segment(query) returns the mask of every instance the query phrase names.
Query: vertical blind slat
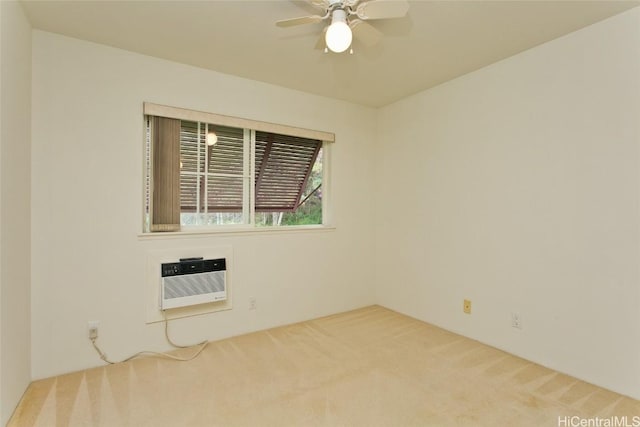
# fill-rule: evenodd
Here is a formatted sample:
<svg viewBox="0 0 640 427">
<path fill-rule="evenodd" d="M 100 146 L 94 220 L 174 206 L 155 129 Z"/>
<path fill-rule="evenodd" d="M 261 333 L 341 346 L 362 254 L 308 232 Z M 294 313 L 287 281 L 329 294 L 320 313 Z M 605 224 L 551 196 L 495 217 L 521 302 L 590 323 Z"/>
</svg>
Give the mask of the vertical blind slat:
<svg viewBox="0 0 640 427">
<path fill-rule="evenodd" d="M 153 207 L 151 219 L 151 231 L 176 231 L 180 229 L 180 120 L 157 117 L 153 121 L 152 133 L 153 137 Z"/>
</svg>

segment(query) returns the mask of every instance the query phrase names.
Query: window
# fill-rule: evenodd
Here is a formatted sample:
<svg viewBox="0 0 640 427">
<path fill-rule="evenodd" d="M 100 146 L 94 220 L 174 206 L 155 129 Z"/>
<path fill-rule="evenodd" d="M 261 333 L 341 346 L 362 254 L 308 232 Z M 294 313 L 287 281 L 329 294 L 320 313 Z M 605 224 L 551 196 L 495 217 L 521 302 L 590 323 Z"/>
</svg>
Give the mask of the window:
<svg viewBox="0 0 640 427">
<path fill-rule="evenodd" d="M 247 224 L 248 210 L 244 209 L 245 203 L 245 185 L 250 180 L 250 170 L 247 166 L 249 149 L 244 130 L 196 122 L 181 121 L 180 142 L 180 218 L 182 226 L 207 225 Z"/>
<path fill-rule="evenodd" d="M 291 226 L 323 223 L 323 189 L 326 143 L 333 140 L 332 134 L 184 110 L 145 103 L 146 123 L 145 232 L 168 231 L 211 226 Z M 171 117 L 157 114 L 169 112 Z"/>
</svg>

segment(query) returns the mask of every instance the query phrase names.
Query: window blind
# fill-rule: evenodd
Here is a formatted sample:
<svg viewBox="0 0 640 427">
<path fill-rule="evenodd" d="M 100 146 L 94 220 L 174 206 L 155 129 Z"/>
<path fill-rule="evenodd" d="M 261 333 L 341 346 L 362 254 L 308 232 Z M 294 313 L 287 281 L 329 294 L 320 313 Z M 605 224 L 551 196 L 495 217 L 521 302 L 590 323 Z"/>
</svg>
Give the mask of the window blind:
<svg viewBox="0 0 640 427">
<path fill-rule="evenodd" d="M 264 132 L 256 132 L 255 154 L 255 211 L 260 212 L 291 212 L 296 210 L 299 203 L 319 151 L 322 145 L 322 141 Z"/>
<path fill-rule="evenodd" d="M 180 136 L 181 142 L 180 152 L 181 162 L 181 171 L 180 175 L 181 187 L 180 204 L 183 212 L 241 212 L 243 199 L 243 155 L 244 133 L 243 129 L 212 125 L 187 121 L 182 121 Z M 218 141 L 213 145 L 207 145 L 207 133 L 215 133 Z"/>
<path fill-rule="evenodd" d="M 176 231 L 180 229 L 180 186 L 179 181 L 180 167 L 179 163 L 180 143 L 180 120 L 159 117 L 155 117 L 152 126 L 153 176 L 153 190 L 151 224 L 151 231 Z"/>
</svg>

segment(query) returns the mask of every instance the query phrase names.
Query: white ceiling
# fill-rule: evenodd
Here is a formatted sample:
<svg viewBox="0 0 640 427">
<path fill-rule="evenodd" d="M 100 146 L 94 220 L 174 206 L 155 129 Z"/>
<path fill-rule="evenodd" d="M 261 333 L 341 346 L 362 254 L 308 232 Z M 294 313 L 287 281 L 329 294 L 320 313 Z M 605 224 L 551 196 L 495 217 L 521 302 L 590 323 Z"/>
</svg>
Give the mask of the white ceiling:
<svg viewBox="0 0 640 427">
<path fill-rule="evenodd" d="M 385 105 L 639 5 L 640 1 L 512 1 L 411 1 L 408 17 L 383 21 L 369 21 L 385 34 L 382 42 L 370 49 L 354 43 L 355 54 L 326 54 L 313 48 L 323 27 L 322 23 L 283 29 L 273 25 L 277 20 L 313 14 L 318 10 L 301 1 L 250 1 L 246 0 L 206 1 L 114 1 L 41 1 L 23 0 L 26 12 L 34 28 L 66 35 L 149 55 L 307 92 L 376 107 Z"/>
</svg>

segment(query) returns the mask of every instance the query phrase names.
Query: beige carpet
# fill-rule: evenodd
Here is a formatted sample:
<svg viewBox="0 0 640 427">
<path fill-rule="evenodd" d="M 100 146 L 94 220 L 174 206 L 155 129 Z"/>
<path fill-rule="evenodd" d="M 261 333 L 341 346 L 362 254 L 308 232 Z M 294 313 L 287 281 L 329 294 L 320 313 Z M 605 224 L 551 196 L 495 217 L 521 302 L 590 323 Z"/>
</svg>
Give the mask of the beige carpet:
<svg viewBox="0 0 640 427">
<path fill-rule="evenodd" d="M 9 424 L 15 426 L 395 426 L 559 426 L 558 417 L 626 417 L 629 424 L 640 414 L 640 402 L 558 373 L 471 340 L 377 306 L 211 343 L 198 359 L 185 363 L 147 358 L 37 381 L 30 386 Z"/>
</svg>

